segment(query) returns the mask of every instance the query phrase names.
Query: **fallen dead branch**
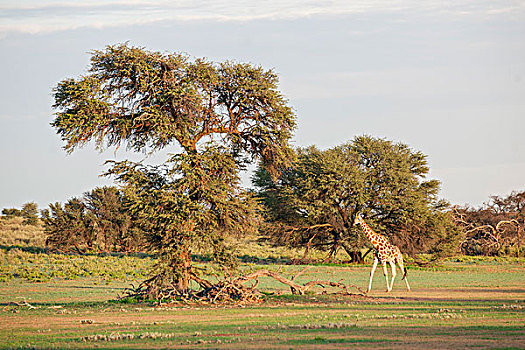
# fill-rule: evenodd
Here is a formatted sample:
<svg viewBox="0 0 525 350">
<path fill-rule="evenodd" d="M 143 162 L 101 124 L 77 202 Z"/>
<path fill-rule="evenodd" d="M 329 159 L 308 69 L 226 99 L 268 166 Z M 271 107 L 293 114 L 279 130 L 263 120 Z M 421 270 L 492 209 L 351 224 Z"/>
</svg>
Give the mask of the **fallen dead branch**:
<svg viewBox="0 0 525 350">
<path fill-rule="evenodd" d="M 245 276 L 239 277 L 235 280 L 238 283 L 244 283 L 248 281 L 262 277 L 270 277 L 290 287 L 292 294 L 303 295 L 313 287 L 316 286 L 320 286 L 324 288 L 329 287 L 333 287 L 341 289 L 348 295 L 354 294 L 365 295 L 366 293 L 358 287 L 354 285 L 345 285 L 340 281 L 336 282 L 320 280 L 310 281 L 304 284 L 300 284 L 295 281 L 298 276 L 306 271 L 309 267 L 299 272 L 295 277 L 290 280 L 275 272 L 268 270 L 259 270 Z M 350 293 L 348 288 L 354 288 L 358 290 L 358 293 Z"/>
<path fill-rule="evenodd" d="M 22 302 L 16 302 L 12 301 L 7 304 L 4 308 L 3 310 L 5 311 L 7 310 L 9 306 L 13 305 L 19 307 L 27 307 L 30 309 L 38 309 L 38 307 L 34 306 L 29 303 L 24 299 Z"/>
<path fill-rule="evenodd" d="M 356 295 L 365 296 L 366 294 L 363 290 L 356 286 L 351 284 L 345 284 L 340 281 L 315 280 L 307 282 L 303 284 L 296 282 L 297 278 L 311 267 L 306 267 L 298 273 L 291 279 L 289 279 L 276 272 L 268 270 L 259 270 L 240 277 L 226 279 L 214 284 L 207 280 L 193 274 L 191 277 L 202 289 L 198 291 L 189 291 L 185 293 L 181 293 L 173 287 L 166 287 L 161 290 L 154 286 L 152 279 L 144 281 L 136 288 L 127 289 L 125 295 L 119 299 L 132 297 L 141 300 L 149 300 L 154 299 L 160 302 L 172 302 L 176 300 L 212 303 L 225 302 L 232 302 L 240 304 L 253 303 L 261 300 L 262 293 L 256 289 L 259 282 L 259 278 L 266 277 L 272 278 L 277 281 L 290 287 L 291 293 L 295 295 L 303 295 L 316 286 L 323 287 L 323 294 L 326 294 L 326 288 L 330 287 L 339 289 L 341 294 L 348 295 Z M 253 282 L 251 286 L 245 285 L 249 282 Z M 349 291 L 353 288 L 355 292 Z"/>
</svg>

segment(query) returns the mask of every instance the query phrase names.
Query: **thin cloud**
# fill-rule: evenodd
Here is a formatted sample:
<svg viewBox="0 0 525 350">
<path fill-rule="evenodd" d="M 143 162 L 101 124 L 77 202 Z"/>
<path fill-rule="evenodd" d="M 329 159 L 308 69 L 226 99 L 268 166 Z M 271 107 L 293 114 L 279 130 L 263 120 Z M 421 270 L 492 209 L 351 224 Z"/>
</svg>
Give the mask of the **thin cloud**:
<svg viewBox="0 0 525 350">
<path fill-rule="evenodd" d="M 118 0 L 96 1 L 39 1 L 29 0 L 23 2 L 13 1 L 7 4 L 0 4 L 0 36 L 12 32 L 17 32 L 34 34 L 70 30 L 81 28 L 97 28 L 116 27 L 172 21 L 235 21 L 242 22 L 258 20 L 292 20 L 296 19 L 335 16 L 346 16 L 365 13 L 418 13 L 430 15 L 483 16 L 503 16 L 516 17 L 516 14 L 523 15 L 525 2 L 513 0 L 495 2 L 491 1 L 479 1 L 475 2 L 464 0 L 450 1 L 390 0 L 343 0 L 321 1 L 278 0 L 266 1 L 251 5 L 241 0 L 218 1 L 200 0 L 185 0 L 176 2 L 163 0 L 149 1 Z"/>
</svg>

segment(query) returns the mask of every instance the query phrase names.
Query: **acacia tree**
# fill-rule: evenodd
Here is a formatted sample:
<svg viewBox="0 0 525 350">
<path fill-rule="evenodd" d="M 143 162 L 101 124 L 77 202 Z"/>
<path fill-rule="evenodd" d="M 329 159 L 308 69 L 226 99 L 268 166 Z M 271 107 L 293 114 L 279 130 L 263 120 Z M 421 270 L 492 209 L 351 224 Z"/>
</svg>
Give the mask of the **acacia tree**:
<svg viewBox="0 0 525 350">
<path fill-rule="evenodd" d="M 115 187 L 100 187 L 86 193 L 80 198 L 72 198 L 62 206 L 60 203 L 50 204 L 49 209 L 42 210 L 42 217 L 47 238 L 46 245 L 54 250 L 67 251 L 73 249 L 80 253 L 105 251 L 106 252 L 121 252 L 138 251 L 144 245 L 143 232 L 139 229 L 136 221 L 123 206 L 124 197 L 122 192 Z"/>
<path fill-rule="evenodd" d="M 360 248 L 367 244 L 366 237 L 353 224 L 356 214 L 362 212 L 370 226 L 389 237 L 393 243 L 401 246 L 404 251 L 414 253 L 431 250 L 439 254 L 454 248 L 457 233 L 450 216 L 445 210 L 448 204 L 438 199 L 439 181 L 426 179 L 428 168 L 425 155 L 410 149 L 407 145 L 367 136 L 358 136 L 351 142 L 323 151 L 313 147 L 298 150 L 297 160 L 294 165 L 285 170 L 278 182 L 273 182 L 263 167 L 257 170 L 253 179 L 258 194 L 267 208 L 266 215 L 271 223 L 267 228 L 278 243 L 304 246 L 306 255 L 311 247 L 327 250 L 329 260 L 343 247 L 354 261 L 362 262 Z"/>
<path fill-rule="evenodd" d="M 85 206 L 79 198 L 72 198 L 63 206 L 59 203 L 51 203 L 48 209 L 42 210 L 42 216 L 44 223 L 45 232 L 47 236 L 46 242 L 46 246 L 57 250 L 66 251 L 73 249 L 79 253 L 83 253 L 89 250 L 93 250 L 96 240 L 93 233 L 90 222 L 86 218 Z"/>
<path fill-rule="evenodd" d="M 52 124 L 65 142 L 65 149 L 69 152 L 93 140 L 100 149 L 126 144 L 128 149 L 136 151 L 156 151 L 169 146 L 174 154 L 162 165 L 150 166 L 129 162 L 113 162 L 107 174 L 112 175 L 124 186 L 129 208 L 140 220 L 147 234 L 151 249 L 160 253 L 159 262 L 149 284 L 149 296 L 158 296 L 167 288 L 173 288 L 179 292 L 186 292 L 192 275 L 191 252 L 196 245 L 208 244 L 214 247 L 215 255 L 227 260 L 226 248 L 221 244 L 224 233 L 244 230 L 242 223 L 253 217 L 254 202 L 241 190 L 238 172 L 252 160 L 259 159 L 274 177 L 282 166 L 287 166 L 293 153 L 288 143 L 295 125 L 295 117 L 286 101 L 277 89 L 278 79 L 273 71 L 250 65 L 231 62 L 212 63 L 204 59 L 192 59 L 180 53 L 164 54 L 122 44 L 108 47 L 103 51 L 93 51 L 89 73 L 78 78 L 61 81 L 54 90 L 56 118 Z"/>
<path fill-rule="evenodd" d="M 91 223 L 99 248 L 105 252 L 114 251 L 122 252 L 139 251 L 143 246 L 143 233 L 140 229 L 136 218 L 132 217 L 125 207 L 125 195 L 115 187 L 106 187 L 97 188 L 84 194 L 83 199 L 83 203 L 87 212 L 86 219 Z"/>
</svg>

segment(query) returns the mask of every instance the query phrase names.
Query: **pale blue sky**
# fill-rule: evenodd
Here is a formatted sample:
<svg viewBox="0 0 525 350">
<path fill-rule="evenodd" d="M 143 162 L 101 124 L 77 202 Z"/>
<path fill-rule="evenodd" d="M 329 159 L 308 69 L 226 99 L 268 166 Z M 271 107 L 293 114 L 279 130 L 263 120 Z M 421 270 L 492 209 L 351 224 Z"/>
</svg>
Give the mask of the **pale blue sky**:
<svg viewBox="0 0 525 350">
<path fill-rule="evenodd" d="M 36 201 L 42 208 L 55 201 L 63 202 L 97 186 L 112 182 L 99 177 L 105 160 L 130 157 L 123 150 L 98 153 L 89 146 L 68 156 L 62 149 L 62 143 L 49 124 L 53 118 L 51 89 L 61 80 L 85 73 L 89 63 L 89 51 L 125 41 L 148 49 L 170 52 L 177 51 L 217 61 L 229 59 L 273 68 L 280 76 L 281 90 L 297 113 L 298 121 L 294 144 L 298 146 L 316 145 L 326 148 L 351 140 L 355 135 L 368 134 L 406 143 L 428 155 L 432 177 L 442 181 L 441 196 L 453 203 L 479 205 L 494 194 L 504 195 L 513 190 L 525 190 L 525 1 L 409 1 L 405 0 L 261 1 L 140 1 L 122 0 L 88 1 L 0 1 L 0 156 L 3 161 L 0 170 L 0 207 L 19 207 L 25 202 Z M 149 161 L 163 161 L 160 154 Z M 141 155 L 130 155 L 136 161 Z"/>
</svg>

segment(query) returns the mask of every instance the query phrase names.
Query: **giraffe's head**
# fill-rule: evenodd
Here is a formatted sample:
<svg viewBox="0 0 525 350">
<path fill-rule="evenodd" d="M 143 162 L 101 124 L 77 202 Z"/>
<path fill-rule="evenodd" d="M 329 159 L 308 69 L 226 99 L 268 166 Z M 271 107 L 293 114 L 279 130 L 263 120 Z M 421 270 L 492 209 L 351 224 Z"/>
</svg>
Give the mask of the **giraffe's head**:
<svg viewBox="0 0 525 350">
<path fill-rule="evenodd" d="M 362 214 L 358 213 L 355 218 L 354 223 L 355 224 L 359 224 L 364 222 L 364 220 L 361 215 Z"/>
</svg>

